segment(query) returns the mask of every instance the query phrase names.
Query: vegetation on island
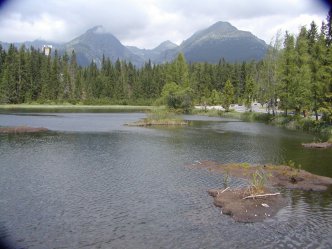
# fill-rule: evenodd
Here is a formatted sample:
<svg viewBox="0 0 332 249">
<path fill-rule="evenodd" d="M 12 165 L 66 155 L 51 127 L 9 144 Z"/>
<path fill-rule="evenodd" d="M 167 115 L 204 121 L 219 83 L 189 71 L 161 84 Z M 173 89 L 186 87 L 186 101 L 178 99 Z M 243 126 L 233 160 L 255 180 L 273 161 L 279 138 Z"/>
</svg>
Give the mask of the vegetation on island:
<svg viewBox="0 0 332 249">
<path fill-rule="evenodd" d="M 150 126 L 184 126 L 188 125 L 188 121 L 186 121 L 174 112 L 168 110 L 162 109 L 157 109 L 150 111 L 147 115 L 147 117 L 141 120 L 134 122 L 126 124 L 128 126 L 145 126 L 143 127 Z"/>
<path fill-rule="evenodd" d="M 109 58 L 103 57 L 100 68 L 93 60 L 88 67 L 82 67 L 78 65 L 75 50 L 70 54 L 59 54 L 56 50 L 53 57 L 44 55 L 39 49 L 22 46 L 17 49 L 12 43 L 7 51 L 0 46 L 0 104 L 19 104 L 24 103 L 47 104 L 60 104 L 65 103 L 91 105 L 119 104 L 124 105 L 164 105 L 188 114 L 195 105 L 222 105 L 226 111 L 230 110 L 230 104 L 235 103 L 244 104 L 250 112 L 253 100 L 265 106 L 273 117 L 282 110 L 285 117 L 284 121 L 303 118 L 303 127 L 312 121 L 316 127 L 332 125 L 332 36 L 331 19 L 332 11 L 330 10 L 327 17 L 327 22 L 322 23 L 320 30 L 316 23 L 312 22 L 309 28 L 302 27 L 297 37 L 287 32 L 283 39 L 279 33 L 271 43 L 263 60 L 238 63 L 228 63 L 222 57 L 218 64 L 200 63 L 187 63 L 183 54 L 179 54 L 173 62 L 155 65 L 149 61 L 141 68 L 137 68 L 130 62 L 117 60 L 112 62 Z"/>
</svg>

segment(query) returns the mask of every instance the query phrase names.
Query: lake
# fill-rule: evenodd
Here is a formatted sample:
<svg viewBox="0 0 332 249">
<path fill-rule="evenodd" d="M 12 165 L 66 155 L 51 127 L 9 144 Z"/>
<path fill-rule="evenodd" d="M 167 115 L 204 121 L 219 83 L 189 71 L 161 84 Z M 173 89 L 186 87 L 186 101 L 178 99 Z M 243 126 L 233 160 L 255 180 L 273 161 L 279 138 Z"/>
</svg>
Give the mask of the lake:
<svg viewBox="0 0 332 249">
<path fill-rule="evenodd" d="M 313 173 L 332 177 L 332 149 L 317 150 L 301 148 L 301 143 L 316 140 L 315 136 L 266 125 L 262 123 L 249 123 L 231 119 L 196 116 L 184 116 L 191 122 L 189 127 L 171 128 L 152 128 L 130 127 L 122 125 L 143 118 L 145 113 L 22 113 L 0 115 L 0 126 L 24 125 L 49 128 L 49 132 L 37 134 L 0 134 L 0 238 L 9 241 L 17 248 L 43 249 L 48 248 L 177 248 L 332 248 L 332 189 L 322 192 L 282 191 L 289 203 L 274 217 L 259 223 L 237 223 L 228 216 L 220 214 L 220 209 L 213 206 L 213 199 L 207 193 L 207 189 L 223 187 L 223 176 L 206 170 L 194 169 L 188 166 L 199 161 L 210 160 L 219 162 L 280 163 L 291 160 Z M 230 178 L 230 187 L 244 186 L 245 180 Z"/>
</svg>

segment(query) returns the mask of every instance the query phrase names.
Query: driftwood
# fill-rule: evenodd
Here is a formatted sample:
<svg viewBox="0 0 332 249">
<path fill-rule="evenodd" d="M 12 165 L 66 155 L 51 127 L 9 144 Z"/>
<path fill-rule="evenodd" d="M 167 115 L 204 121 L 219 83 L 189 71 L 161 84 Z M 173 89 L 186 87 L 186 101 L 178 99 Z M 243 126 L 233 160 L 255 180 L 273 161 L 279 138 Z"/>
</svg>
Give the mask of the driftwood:
<svg viewBox="0 0 332 249">
<path fill-rule="evenodd" d="M 229 189 L 231 187 L 228 187 L 226 188 L 220 192 L 218 191 L 217 193 L 218 195 L 223 193 Z"/>
<path fill-rule="evenodd" d="M 243 199 L 247 199 L 259 197 L 274 196 L 278 195 L 281 193 L 279 192 L 275 193 L 270 193 L 266 194 L 252 195 L 241 198 Z"/>
</svg>

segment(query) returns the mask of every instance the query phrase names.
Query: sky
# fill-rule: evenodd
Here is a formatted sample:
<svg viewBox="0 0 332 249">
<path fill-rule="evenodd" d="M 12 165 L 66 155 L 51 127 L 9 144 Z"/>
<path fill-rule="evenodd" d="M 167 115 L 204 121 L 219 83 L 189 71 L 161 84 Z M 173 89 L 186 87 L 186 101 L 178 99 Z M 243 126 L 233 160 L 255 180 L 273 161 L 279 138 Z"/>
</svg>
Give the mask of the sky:
<svg viewBox="0 0 332 249">
<path fill-rule="evenodd" d="M 319 25 L 326 19 L 329 7 L 324 1 L 314 0 L 41 0 L 0 0 L 0 41 L 9 42 L 21 42 L 39 39 L 57 42 L 67 42 L 82 34 L 87 30 L 97 25 L 102 25 L 105 32 L 109 32 L 116 36 L 123 44 L 136 46 L 140 48 L 154 48 L 164 41 L 169 40 L 179 45 L 184 40 L 190 37 L 194 32 L 208 27 L 218 21 L 226 21 L 241 30 L 249 31 L 267 43 L 271 41 L 278 31 L 284 33 L 287 29 L 290 33 L 297 34 L 300 27 L 304 25 L 308 27 L 313 20 Z"/>
</svg>

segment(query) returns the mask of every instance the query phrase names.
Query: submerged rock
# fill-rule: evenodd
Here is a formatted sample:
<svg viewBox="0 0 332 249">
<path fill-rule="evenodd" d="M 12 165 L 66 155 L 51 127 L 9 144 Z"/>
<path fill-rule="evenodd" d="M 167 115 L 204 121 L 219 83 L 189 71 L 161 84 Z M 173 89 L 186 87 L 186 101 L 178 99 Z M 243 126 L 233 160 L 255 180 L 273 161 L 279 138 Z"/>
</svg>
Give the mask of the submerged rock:
<svg viewBox="0 0 332 249">
<path fill-rule="evenodd" d="M 332 147 L 332 143 L 327 142 L 324 142 L 320 143 L 303 143 L 302 146 L 306 148 L 328 148 Z"/>
</svg>

